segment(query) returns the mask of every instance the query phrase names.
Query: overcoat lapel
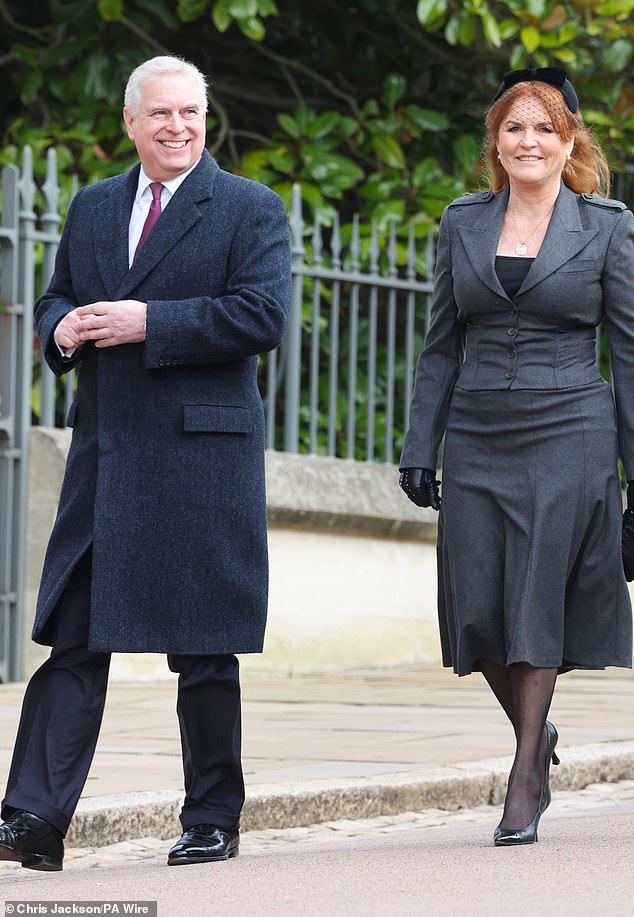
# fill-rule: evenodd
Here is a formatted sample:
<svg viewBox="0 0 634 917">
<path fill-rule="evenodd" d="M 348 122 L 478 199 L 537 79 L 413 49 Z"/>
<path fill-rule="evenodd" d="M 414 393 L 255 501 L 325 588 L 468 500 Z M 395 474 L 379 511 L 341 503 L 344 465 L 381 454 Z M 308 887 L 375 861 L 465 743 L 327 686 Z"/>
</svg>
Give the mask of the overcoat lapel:
<svg viewBox="0 0 634 917">
<path fill-rule="evenodd" d="M 201 211 L 196 204 L 211 197 L 215 178 L 219 168 L 214 159 L 205 151 L 199 164 L 178 189 L 148 236 L 140 252 L 116 289 L 115 299 L 125 299 L 161 261 L 165 256 L 201 218 Z M 126 260 L 127 258 L 127 233 L 126 238 Z"/>
<path fill-rule="evenodd" d="M 527 275 L 518 292 L 518 296 L 528 291 L 581 252 L 598 233 L 599 229 L 584 230 L 580 216 L 576 194 L 562 183 L 548 227 L 540 249 L 529 270 Z"/>
<path fill-rule="evenodd" d="M 473 271 L 494 293 L 508 301 L 508 298 L 500 282 L 495 269 L 495 257 L 508 199 L 508 189 L 505 189 L 486 206 L 469 204 L 464 208 L 465 222 L 459 225 L 457 229 Z M 477 218 L 477 225 L 470 225 L 469 219 Z"/>
<path fill-rule="evenodd" d="M 132 207 L 138 184 L 139 166 L 136 166 L 123 176 L 112 192 L 96 209 L 93 232 L 96 262 L 104 285 L 111 300 L 121 298 L 116 295 L 121 282 L 128 272 L 128 229 Z"/>
</svg>

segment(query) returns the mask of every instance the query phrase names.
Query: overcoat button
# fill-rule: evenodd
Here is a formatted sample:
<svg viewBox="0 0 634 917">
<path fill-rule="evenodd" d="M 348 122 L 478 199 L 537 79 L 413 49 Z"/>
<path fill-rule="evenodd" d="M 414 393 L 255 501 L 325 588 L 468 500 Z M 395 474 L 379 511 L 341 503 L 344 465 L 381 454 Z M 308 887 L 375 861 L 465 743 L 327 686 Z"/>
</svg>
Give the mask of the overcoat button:
<svg viewBox="0 0 634 917">
<path fill-rule="evenodd" d="M 512 348 L 507 351 L 507 357 L 510 359 L 515 359 L 517 351 L 516 353 L 516 349 Z"/>
<path fill-rule="evenodd" d="M 514 376 L 514 374 L 512 370 L 508 369 L 505 373 L 505 376 L 507 380 L 511 380 Z"/>
<path fill-rule="evenodd" d="M 515 336 L 517 333 L 517 328 L 515 327 L 509 327 L 507 330 L 507 334 L 510 336 Z"/>
</svg>

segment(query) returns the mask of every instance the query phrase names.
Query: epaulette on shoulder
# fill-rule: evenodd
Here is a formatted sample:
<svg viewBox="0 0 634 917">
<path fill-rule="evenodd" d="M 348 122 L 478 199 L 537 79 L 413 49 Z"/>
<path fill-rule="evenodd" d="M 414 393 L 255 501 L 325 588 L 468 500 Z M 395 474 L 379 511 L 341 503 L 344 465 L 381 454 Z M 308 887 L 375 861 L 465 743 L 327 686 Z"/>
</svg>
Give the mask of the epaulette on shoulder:
<svg viewBox="0 0 634 917">
<path fill-rule="evenodd" d="M 599 197 L 586 193 L 581 193 L 581 198 L 587 203 L 610 210 L 623 211 L 627 209 L 627 205 L 621 201 Z"/>
<path fill-rule="evenodd" d="M 495 197 L 494 193 L 491 191 L 484 191 L 464 195 L 455 199 L 448 205 L 449 207 L 473 204 L 480 204 L 488 202 Z"/>
</svg>

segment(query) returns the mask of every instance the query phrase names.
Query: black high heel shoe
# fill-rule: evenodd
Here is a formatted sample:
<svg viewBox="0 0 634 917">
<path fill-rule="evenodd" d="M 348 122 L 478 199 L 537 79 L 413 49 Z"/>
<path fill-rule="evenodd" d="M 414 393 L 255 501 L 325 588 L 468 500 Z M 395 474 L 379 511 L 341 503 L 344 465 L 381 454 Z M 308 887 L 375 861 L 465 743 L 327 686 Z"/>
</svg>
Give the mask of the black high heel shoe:
<svg viewBox="0 0 634 917">
<path fill-rule="evenodd" d="M 547 733 L 547 750 L 545 761 L 544 783 L 542 783 L 537 811 L 529 824 L 523 828 L 517 829 L 509 829 L 498 826 L 494 833 L 494 845 L 499 846 L 512 846 L 538 843 L 538 827 L 541 816 L 551 802 L 551 795 L 549 783 L 550 764 L 559 765 L 560 760 L 555 751 L 558 740 L 558 734 L 556 728 L 550 721 L 546 721 L 545 726 Z"/>
</svg>

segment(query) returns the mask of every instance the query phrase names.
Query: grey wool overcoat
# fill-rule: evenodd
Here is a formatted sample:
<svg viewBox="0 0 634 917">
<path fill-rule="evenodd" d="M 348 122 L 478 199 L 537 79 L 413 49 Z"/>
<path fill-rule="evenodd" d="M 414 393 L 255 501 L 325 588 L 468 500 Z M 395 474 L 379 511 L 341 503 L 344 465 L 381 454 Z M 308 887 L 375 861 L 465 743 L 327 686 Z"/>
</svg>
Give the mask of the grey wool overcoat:
<svg viewBox="0 0 634 917">
<path fill-rule="evenodd" d="M 80 190 L 70 206 L 50 287 L 36 304 L 37 329 L 46 361 L 58 375 L 77 363 L 79 372 L 77 395 L 69 419 L 73 434 L 58 512 L 44 564 L 33 635 L 37 643 L 52 643 L 51 616 L 75 564 L 92 542 L 93 573 L 89 644 L 91 650 L 204 654 L 261 651 L 265 629 L 268 583 L 264 465 L 263 407 L 256 380 L 257 354 L 274 349 L 283 339 L 290 309 L 290 251 L 287 216 L 280 198 L 264 186 L 223 171 L 206 151 L 165 209 L 130 269 L 128 265 L 128 226 L 140 168 Z M 91 344 L 82 346 L 68 363 L 62 360 L 52 335 L 62 317 L 78 305 L 135 298 L 148 304 L 146 342 L 98 349 Z"/>
</svg>

